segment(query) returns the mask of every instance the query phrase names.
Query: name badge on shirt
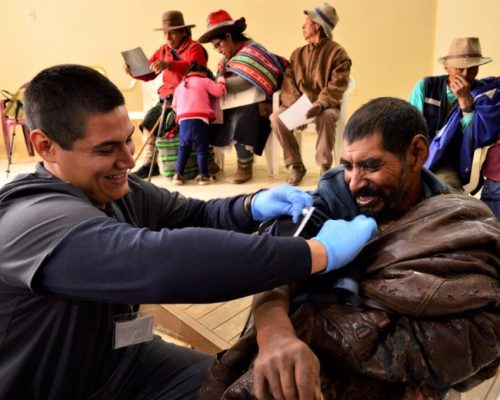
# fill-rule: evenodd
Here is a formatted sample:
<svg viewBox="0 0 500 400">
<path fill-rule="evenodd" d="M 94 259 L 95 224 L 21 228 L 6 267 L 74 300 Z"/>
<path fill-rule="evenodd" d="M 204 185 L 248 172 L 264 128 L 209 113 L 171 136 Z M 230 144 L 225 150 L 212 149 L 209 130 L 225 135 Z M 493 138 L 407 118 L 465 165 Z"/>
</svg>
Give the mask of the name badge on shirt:
<svg viewBox="0 0 500 400">
<path fill-rule="evenodd" d="M 113 349 L 121 348 L 141 343 L 152 340 L 154 336 L 153 331 L 153 315 L 144 315 L 133 319 L 123 320 L 123 318 L 114 321 L 114 336 Z"/>
</svg>

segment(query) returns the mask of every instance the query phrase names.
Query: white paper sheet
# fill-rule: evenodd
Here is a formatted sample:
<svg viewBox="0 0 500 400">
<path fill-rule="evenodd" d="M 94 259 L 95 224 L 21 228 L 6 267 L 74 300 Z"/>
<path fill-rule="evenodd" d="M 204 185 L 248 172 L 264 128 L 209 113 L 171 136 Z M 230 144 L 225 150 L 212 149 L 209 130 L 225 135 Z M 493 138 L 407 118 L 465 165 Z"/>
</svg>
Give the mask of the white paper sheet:
<svg viewBox="0 0 500 400">
<path fill-rule="evenodd" d="M 152 72 L 150 68 L 149 61 L 141 47 L 138 47 L 131 50 L 123 51 L 121 53 L 124 59 L 126 64 L 129 66 L 131 74 L 134 77 L 146 75 Z"/>
<path fill-rule="evenodd" d="M 302 125 L 306 125 L 314 121 L 314 118 L 306 119 L 306 113 L 313 105 L 304 93 L 300 98 L 287 109 L 281 113 L 278 117 L 290 131 Z"/>
</svg>

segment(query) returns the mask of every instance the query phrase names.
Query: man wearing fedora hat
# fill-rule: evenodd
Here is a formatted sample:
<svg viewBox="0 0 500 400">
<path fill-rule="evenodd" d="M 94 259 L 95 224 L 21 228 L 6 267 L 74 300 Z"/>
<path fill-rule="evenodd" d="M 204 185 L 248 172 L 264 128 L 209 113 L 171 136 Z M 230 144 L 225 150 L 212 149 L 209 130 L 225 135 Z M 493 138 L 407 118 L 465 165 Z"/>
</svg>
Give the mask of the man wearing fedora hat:
<svg viewBox="0 0 500 400">
<path fill-rule="evenodd" d="M 483 57 L 479 39 L 471 37 L 453 39 L 447 55 L 437 60 L 445 67 L 446 75 L 427 77 L 418 81 L 410 97 L 409 101 L 423 113 L 427 123 L 431 141 L 430 156 L 426 164 L 443 181 L 458 190 L 463 190 L 462 185 L 469 182 L 474 149 L 492 144 L 482 168 L 482 174 L 487 177 L 482 197 L 499 217 L 500 213 L 500 144 L 498 136 L 498 127 L 500 123 L 500 79 L 492 77 L 481 79 L 476 79 L 480 66 L 493 61 L 488 57 Z"/>
<path fill-rule="evenodd" d="M 237 97 L 239 93 L 251 91 L 253 95 L 252 102 L 225 109 L 223 113 L 223 124 L 213 125 L 213 144 L 217 146 L 226 146 L 234 140 L 237 154 L 237 171 L 231 179 L 234 184 L 242 184 L 252 179 L 252 167 L 254 154 L 261 155 L 265 146 L 270 130 L 270 123 L 268 118 L 271 110 L 271 101 L 273 92 L 279 89 L 285 68 L 288 64 L 287 60 L 270 52 L 260 44 L 253 41 L 243 33 L 247 27 L 244 16 L 234 21 L 226 10 L 218 10 L 209 14 L 207 21 L 207 30 L 199 39 L 200 43 L 211 42 L 214 47 L 223 57 L 219 62 L 218 71 L 226 78 L 227 90 L 228 95 Z"/>
<path fill-rule="evenodd" d="M 196 25 L 184 23 L 183 15 L 180 11 L 173 10 L 162 13 L 162 27 L 153 30 L 163 31 L 166 43 L 159 48 L 149 59 L 152 72 L 146 75 L 133 77 L 140 80 L 149 81 L 154 79 L 163 71 L 163 84 L 158 90 L 160 102 L 148 111 L 140 127 L 147 138 L 160 116 L 163 102 L 171 103 L 174 90 L 187 72 L 190 62 L 195 62 L 200 65 L 206 66 L 208 57 L 206 50 L 197 42 L 191 39 L 191 28 Z M 152 175 L 159 175 L 159 167 L 153 156 L 155 143 L 151 140 L 145 147 L 143 165 L 134 173 L 142 178 L 148 177 L 151 168 Z M 130 76 L 130 70 L 126 64 L 125 70 Z"/>
<path fill-rule="evenodd" d="M 338 22 L 339 18 L 334 7 L 326 3 L 311 10 L 305 10 L 306 20 L 302 28 L 304 38 L 308 44 L 295 50 L 291 55 L 290 64 L 285 73 L 282 86 L 280 99 L 282 104 L 270 117 L 272 126 L 283 148 L 285 165 L 290 171 L 287 182 L 293 185 L 299 184 L 306 172 L 302 159 L 297 141 L 292 131 L 287 128 L 277 116 L 305 94 L 312 103 L 312 107 L 307 111 L 306 118 L 314 118 L 318 137 L 316 144 L 316 163 L 321 166 L 322 174 L 331 167 L 333 160 L 332 154 L 335 141 L 335 127 L 339 116 L 342 97 L 348 85 L 351 64 L 351 60 L 343 47 L 331 39 L 333 30 Z"/>
</svg>

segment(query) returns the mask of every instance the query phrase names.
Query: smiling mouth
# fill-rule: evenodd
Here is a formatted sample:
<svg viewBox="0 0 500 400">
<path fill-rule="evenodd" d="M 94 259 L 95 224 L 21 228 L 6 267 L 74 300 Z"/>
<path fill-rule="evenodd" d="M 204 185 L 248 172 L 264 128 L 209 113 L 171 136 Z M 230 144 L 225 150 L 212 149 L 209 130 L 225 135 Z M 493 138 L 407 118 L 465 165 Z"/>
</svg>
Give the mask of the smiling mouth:
<svg viewBox="0 0 500 400">
<path fill-rule="evenodd" d="M 374 205 L 378 199 L 378 196 L 373 196 L 375 195 L 369 196 L 363 195 L 365 196 L 358 195 L 357 197 L 356 195 L 356 200 L 357 204 L 361 207 L 369 207 Z"/>
<path fill-rule="evenodd" d="M 128 176 L 128 174 L 126 171 L 119 174 L 109 175 L 105 178 L 115 182 L 121 183 L 122 181 L 126 181 Z"/>
</svg>

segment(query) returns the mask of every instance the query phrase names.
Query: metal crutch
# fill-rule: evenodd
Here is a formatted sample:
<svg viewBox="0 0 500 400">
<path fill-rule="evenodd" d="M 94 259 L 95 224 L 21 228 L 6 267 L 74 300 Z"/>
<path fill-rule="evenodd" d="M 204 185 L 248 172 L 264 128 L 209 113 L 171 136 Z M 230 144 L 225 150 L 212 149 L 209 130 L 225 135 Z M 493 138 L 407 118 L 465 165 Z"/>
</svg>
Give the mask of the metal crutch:
<svg viewBox="0 0 500 400">
<path fill-rule="evenodd" d="M 157 128 L 159 125 L 161 117 L 161 114 L 157 119 L 146 140 L 142 145 L 140 149 L 134 156 L 134 161 L 137 162 L 145 148 L 153 138 L 154 137 L 154 133 L 153 133 Z"/>
<path fill-rule="evenodd" d="M 149 171 L 147 181 L 151 182 L 152 173 L 154 165 L 154 161 L 156 157 L 157 153 L 157 148 L 156 143 L 161 135 L 164 126 L 166 114 L 167 105 L 167 101 L 165 98 L 162 105 L 162 109 L 159 121 L 160 121 L 157 129 L 157 133 L 156 137 L 155 144 L 153 151 L 152 160 Z"/>
<path fill-rule="evenodd" d="M 10 148 L 8 154 L 8 160 L 6 172 L 6 178 L 8 178 L 10 173 L 10 168 L 12 164 L 13 148 L 14 144 L 14 140 L 16 133 L 16 127 L 14 124 L 11 137 Z"/>
</svg>

